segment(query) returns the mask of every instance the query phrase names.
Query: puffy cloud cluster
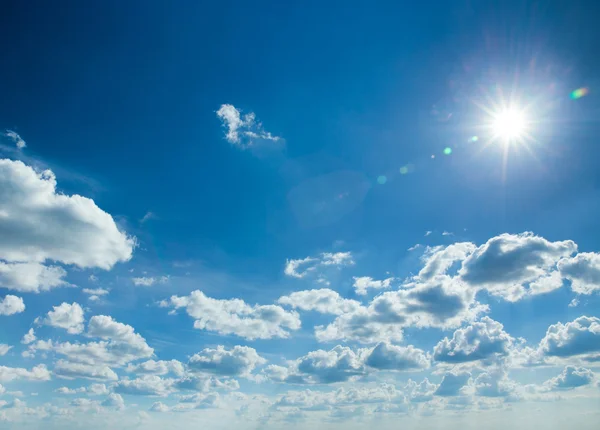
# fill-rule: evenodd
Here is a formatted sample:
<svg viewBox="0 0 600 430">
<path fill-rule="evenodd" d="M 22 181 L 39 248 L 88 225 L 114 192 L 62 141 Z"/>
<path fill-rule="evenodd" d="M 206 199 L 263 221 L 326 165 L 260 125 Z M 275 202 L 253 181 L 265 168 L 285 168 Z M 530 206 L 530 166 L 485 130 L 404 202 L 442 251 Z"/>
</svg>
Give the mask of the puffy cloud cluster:
<svg viewBox="0 0 600 430">
<path fill-rule="evenodd" d="M 262 373 L 270 380 L 298 384 L 327 384 L 347 381 L 355 377 L 364 375 L 376 370 L 399 371 L 422 370 L 428 368 L 430 359 L 423 351 L 412 346 L 398 346 L 386 343 L 380 343 L 372 348 L 362 348 L 355 351 L 348 347 L 344 347 L 339 345 L 328 351 L 324 350 L 313 351 L 289 363 L 288 367 L 273 365 L 267 366 Z"/>
<path fill-rule="evenodd" d="M 196 354 L 191 357 L 188 362 L 188 367 L 193 371 L 198 371 L 223 376 L 249 376 L 255 367 L 266 363 L 265 359 L 258 355 L 255 349 L 245 346 L 236 346 L 230 350 L 226 350 L 223 346 L 219 345 L 216 349 L 207 348 Z"/>
<path fill-rule="evenodd" d="M 277 142 L 281 139 L 264 130 L 262 123 L 257 121 L 254 113 L 252 112 L 242 115 L 241 111 L 231 104 L 223 104 L 216 113 L 226 130 L 225 139 L 230 143 L 240 148 L 245 149 L 259 143 L 271 141 L 272 142 Z"/>
<path fill-rule="evenodd" d="M 298 330 L 301 324 L 298 314 L 294 311 L 287 311 L 276 305 L 250 305 L 239 299 L 216 299 L 208 297 L 201 291 L 197 290 L 191 292 L 189 296 L 172 296 L 169 301 L 160 302 L 162 307 L 184 308 L 189 316 L 195 319 L 194 327 L 201 330 L 214 331 L 223 335 L 233 334 L 250 340 L 259 339 L 268 339 L 276 337 L 285 338 L 289 336 L 291 330 Z"/>
<path fill-rule="evenodd" d="M 461 282 L 447 276 L 440 276 L 426 283 L 413 283 L 405 284 L 403 288 L 397 291 L 386 292 L 378 296 L 366 307 L 362 306 L 356 310 L 339 316 L 330 325 L 314 327 L 318 341 L 349 340 L 365 343 L 374 343 L 380 341 L 401 341 L 403 336 L 402 328 L 408 326 L 449 328 L 458 326 L 464 321 L 471 321 L 488 308 L 475 301 L 475 293 Z"/>
<path fill-rule="evenodd" d="M 550 326 L 547 330 L 545 337 L 541 340 L 539 348 L 541 352 L 547 356 L 556 357 L 567 357 L 583 355 L 600 352 L 600 319 L 596 317 L 581 316 L 573 321 L 565 324 L 559 322 Z"/>
<path fill-rule="evenodd" d="M 185 372 L 185 368 L 183 364 L 175 359 L 167 361 L 163 360 L 154 361 L 156 360 L 149 360 L 136 364 L 129 364 L 126 369 L 129 373 L 156 375 L 165 375 L 171 373 L 177 376 L 182 376 Z"/>
<path fill-rule="evenodd" d="M 485 289 L 490 293 L 510 301 L 517 301 L 529 293 L 533 294 L 547 291 L 548 289 L 535 289 L 530 291 L 526 288 L 527 284 L 548 276 L 562 258 L 568 257 L 577 251 L 577 246 L 572 240 L 551 242 L 530 232 L 521 234 L 502 234 L 491 239 L 474 251 L 462 262 L 462 266 L 458 273 L 463 280 L 469 285 L 479 289 Z"/>
<path fill-rule="evenodd" d="M 555 390 L 567 390 L 591 384 L 594 381 L 595 377 L 594 373 L 590 370 L 586 368 L 569 365 L 566 366 L 561 374 L 547 381 L 545 385 L 549 388 Z"/>
<path fill-rule="evenodd" d="M 67 284 L 63 279 L 66 273 L 60 266 L 43 266 L 47 260 L 83 268 L 111 269 L 116 263 L 130 260 L 136 241 L 119 230 L 112 217 L 97 206 L 93 200 L 77 195 L 67 196 L 56 191 L 56 178 L 50 170 L 39 172 L 19 161 L 3 159 L 0 163 L 0 235 L 3 239 L 0 243 L 0 286 L 18 291 L 37 292 Z"/>
<path fill-rule="evenodd" d="M 168 276 L 161 276 L 159 277 L 134 277 L 133 276 L 132 281 L 135 286 L 151 286 L 155 284 L 163 284 L 168 282 L 169 278 Z"/>
<path fill-rule="evenodd" d="M 454 333 L 452 339 L 446 337 L 435 346 L 433 356 L 434 360 L 441 362 L 454 363 L 460 363 L 488 359 L 500 356 L 507 356 L 510 348 L 515 340 L 503 330 L 503 325 L 486 316 L 479 321 L 473 323 L 465 328 L 457 329 Z"/>
<path fill-rule="evenodd" d="M 26 143 L 23 139 L 17 132 L 10 130 L 6 130 L 4 134 L 7 138 L 11 139 L 18 149 L 22 149 L 26 147 Z"/>
<path fill-rule="evenodd" d="M 50 326 L 61 328 L 67 330 L 68 333 L 73 334 L 80 334 L 84 329 L 84 311 L 78 303 L 69 304 L 64 302 L 58 306 L 53 306 L 53 310 L 48 312 L 47 316 L 44 320 L 44 323 Z"/>
<path fill-rule="evenodd" d="M 600 289 L 600 253 L 580 253 L 571 258 L 565 258 L 558 262 L 558 268 L 562 276 L 571 281 L 571 287 L 573 291 L 579 294 L 590 294 Z"/>
<path fill-rule="evenodd" d="M 0 366 L 0 382 L 4 383 L 12 381 L 17 379 L 21 379 L 35 381 L 45 381 L 50 380 L 50 373 L 45 365 L 41 364 L 34 367 L 30 370 L 23 368 L 16 368 L 4 366 Z"/>
</svg>

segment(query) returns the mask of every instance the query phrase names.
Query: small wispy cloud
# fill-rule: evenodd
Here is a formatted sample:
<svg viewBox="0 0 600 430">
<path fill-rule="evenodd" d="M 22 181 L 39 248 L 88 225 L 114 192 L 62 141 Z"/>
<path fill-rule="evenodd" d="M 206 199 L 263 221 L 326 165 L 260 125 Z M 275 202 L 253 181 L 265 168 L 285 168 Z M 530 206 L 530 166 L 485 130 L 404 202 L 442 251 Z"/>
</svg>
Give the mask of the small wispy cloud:
<svg viewBox="0 0 600 430">
<path fill-rule="evenodd" d="M 234 106 L 230 104 L 223 104 L 216 113 L 222 124 L 226 129 L 225 139 L 230 143 L 243 149 L 249 148 L 259 141 L 279 142 L 281 138 L 273 135 L 264 129 L 262 123 L 256 119 L 256 115 L 252 112 L 244 114 Z"/>
<path fill-rule="evenodd" d="M 446 231 L 445 230 L 442 234 L 442 236 L 453 236 L 454 234 L 454 233 Z"/>
<path fill-rule="evenodd" d="M 168 282 L 169 278 L 168 276 L 162 276 L 158 277 L 136 277 L 132 278 L 132 281 L 135 286 L 151 286 L 155 284 L 163 284 L 167 282 Z"/>
<path fill-rule="evenodd" d="M 424 236 L 428 236 L 432 234 L 432 231 L 426 231 Z"/>
<path fill-rule="evenodd" d="M 140 219 L 140 223 L 142 223 L 142 224 L 150 220 L 154 220 L 158 219 L 158 216 L 154 213 L 150 211 L 149 211 Z"/>
<path fill-rule="evenodd" d="M 14 142 L 18 149 L 22 149 L 26 147 L 26 142 L 22 139 L 20 135 L 14 131 L 10 130 L 6 130 L 4 134 L 5 136 L 9 138 Z"/>
</svg>

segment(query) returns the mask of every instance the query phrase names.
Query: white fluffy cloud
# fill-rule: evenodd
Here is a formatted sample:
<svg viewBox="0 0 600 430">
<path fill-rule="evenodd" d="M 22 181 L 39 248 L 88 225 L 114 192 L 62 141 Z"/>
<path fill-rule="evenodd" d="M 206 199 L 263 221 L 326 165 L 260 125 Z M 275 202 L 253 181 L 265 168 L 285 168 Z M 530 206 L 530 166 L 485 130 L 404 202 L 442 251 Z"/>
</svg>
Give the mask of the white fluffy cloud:
<svg viewBox="0 0 600 430">
<path fill-rule="evenodd" d="M 12 315 L 23 312 L 25 309 L 25 305 L 23 299 L 19 297 L 12 295 L 7 295 L 2 299 L 0 301 L 0 315 L 4 315 L 7 316 Z"/>
<path fill-rule="evenodd" d="M 329 351 L 321 350 L 313 351 L 295 361 L 293 373 L 287 378 L 288 382 L 303 383 L 333 383 L 346 381 L 351 378 L 365 373 L 362 359 L 359 354 L 347 347 L 343 347 L 338 345 Z"/>
<path fill-rule="evenodd" d="M 357 295 L 366 295 L 369 289 L 376 289 L 374 290 L 383 289 L 389 289 L 394 278 L 389 278 L 382 280 L 375 280 L 370 277 L 367 276 L 363 277 L 353 277 L 354 281 L 353 286 Z"/>
<path fill-rule="evenodd" d="M 474 244 L 467 242 L 457 243 L 447 246 L 440 246 L 431 248 L 427 248 L 422 258 L 424 265 L 420 271 L 417 278 L 422 281 L 427 281 L 439 275 L 445 275 L 455 262 L 462 261 L 468 256 L 475 251 L 476 247 Z"/>
<path fill-rule="evenodd" d="M 558 265 L 561 275 L 571 281 L 571 287 L 573 291 L 579 294 L 590 294 L 600 289 L 600 253 L 580 253 L 571 258 L 565 258 L 559 261 Z"/>
<path fill-rule="evenodd" d="M 236 346 L 230 350 L 226 350 L 224 346 L 220 345 L 215 349 L 207 348 L 196 354 L 191 357 L 188 362 L 188 367 L 194 371 L 204 372 L 222 376 L 249 376 L 256 366 L 266 363 L 265 359 L 258 355 L 255 349 L 245 346 Z"/>
<path fill-rule="evenodd" d="M 330 289 L 314 289 L 312 290 L 307 290 L 294 292 L 287 296 L 283 296 L 277 300 L 279 304 L 286 305 L 306 311 L 315 311 L 326 314 L 333 314 L 338 315 L 354 311 L 360 307 L 360 303 L 354 300 L 346 299 L 342 298 L 337 292 Z"/>
<path fill-rule="evenodd" d="M 65 329 L 69 334 L 77 334 L 82 332 L 84 328 L 84 311 L 78 303 L 69 304 L 64 302 L 58 306 L 54 306 L 52 311 L 49 311 L 44 321 L 45 324 L 51 326 Z"/>
<path fill-rule="evenodd" d="M 121 410 L 125 408 L 125 404 L 123 398 L 118 394 L 114 393 L 110 393 L 106 399 L 101 403 L 102 406 L 110 408 L 113 408 L 117 410 Z"/>
<path fill-rule="evenodd" d="M 165 404 L 161 402 L 154 402 L 150 408 L 149 410 L 153 412 L 167 412 L 169 411 L 169 407 Z"/>
<path fill-rule="evenodd" d="M 267 339 L 275 337 L 284 338 L 289 337 L 289 330 L 298 330 L 301 324 L 298 314 L 293 311 L 286 311 L 282 307 L 274 305 L 250 305 L 239 299 L 215 299 L 208 297 L 201 291 L 195 290 L 188 296 L 172 296 L 168 302 L 162 302 L 161 306 L 171 306 L 176 309 L 185 308 L 188 315 L 195 319 L 194 328 L 218 332 L 223 335 L 233 334 L 250 340 L 259 339 Z"/>
<path fill-rule="evenodd" d="M 572 240 L 552 242 L 531 233 L 516 234 L 504 234 L 494 237 L 478 248 L 463 261 L 459 274 L 468 285 L 486 290 L 509 301 L 517 301 L 528 293 L 545 292 L 542 290 L 527 291 L 526 287 L 529 283 L 534 282 L 547 275 L 563 257 L 568 257 L 577 251 L 577 246 Z"/>
<path fill-rule="evenodd" d="M 254 113 L 252 112 L 242 115 L 240 110 L 230 104 L 223 104 L 216 113 L 218 117 L 227 131 L 225 137 L 228 142 L 235 145 L 240 148 L 244 149 L 252 146 L 259 142 L 264 142 L 268 141 L 277 142 L 281 139 L 264 130 L 262 123 L 257 121 Z"/>
<path fill-rule="evenodd" d="M 109 392 L 109 390 L 105 384 L 96 383 L 86 387 L 80 387 L 75 389 L 71 389 L 67 387 L 60 387 L 54 391 L 60 394 L 71 395 L 77 394 L 84 393 L 95 396 L 102 395 L 107 395 Z"/>
<path fill-rule="evenodd" d="M 17 368 L 2 366 L 0 366 L 0 382 L 4 383 L 7 382 L 18 379 L 22 379 L 34 381 L 46 381 L 50 380 L 50 373 L 45 365 L 41 364 L 34 367 L 30 370 L 23 368 Z"/>
<path fill-rule="evenodd" d="M 166 396 L 171 393 L 174 380 L 170 379 L 164 379 L 155 375 L 145 375 L 139 378 L 130 380 L 128 379 L 121 380 L 116 383 L 113 390 L 117 393 L 123 394 L 149 396 Z"/>
<path fill-rule="evenodd" d="M 33 343 L 36 339 L 36 338 L 33 327 L 32 329 L 31 327 L 28 332 L 24 335 L 21 341 L 21 343 L 27 345 Z"/>
<path fill-rule="evenodd" d="M 405 284 L 403 289 L 383 293 L 372 300 L 368 307 L 360 307 L 355 311 L 338 316 L 329 326 L 318 326 L 314 328 L 318 340 L 322 341 L 343 340 L 350 340 L 366 343 L 373 343 L 381 341 L 402 341 L 402 328 L 407 326 L 449 328 L 458 326 L 464 321 L 471 321 L 480 313 L 488 309 L 475 301 L 475 292 L 464 285 L 461 281 L 445 276 L 439 276 L 426 283 L 413 283 Z"/>
<path fill-rule="evenodd" d="M 372 368 L 382 370 L 397 370 L 401 371 L 410 370 L 419 370 L 429 368 L 429 359 L 425 353 L 421 350 L 412 346 L 398 346 L 382 342 L 369 351 L 365 353 L 364 360 L 365 364 Z"/>
<path fill-rule="evenodd" d="M 452 339 L 444 338 L 435 346 L 433 359 L 440 362 L 459 363 L 480 360 L 484 360 L 499 356 L 505 356 L 509 353 L 509 349 L 513 343 L 513 338 L 503 330 L 503 325 L 486 316 L 479 321 L 473 323 L 467 327 L 458 329 L 454 333 Z"/>
<path fill-rule="evenodd" d="M 567 390 L 591 384 L 595 378 L 594 373 L 590 370 L 586 368 L 567 365 L 561 374 L 547 381 L 545 385 L 549 388 L 555 390 Z"/>
<path fill-rule="evenodd" d="M 109 294 L 109 290 L 101 288 L 89 289 L 90 288 L 85 288 L 81 290 L 83 291 L 82 292 L 91 296 L 102 296 L 107 295 Z"/>
<path fill-rule="evenodd" d="M 183 376 L 185 369 L 182 363 L 175 359 L 167 361 L 161 360 L 157 361 L 153 360 L 149 360 L 135 365 L 129 364 L 126 369 L 129 372 L 138 374 L 165 375 L 171 373 L 177 376 Z"/>
<path fill-rule="evenodd" d="M 53 370 L 55 375 L 66 379 L 74 379 L 81 378 L 95 380 L 101 380 L 116 381 L 118 378 L 117 374 L 105 364 L 97 363 L 89 364 L 72 362 L 64 360 L 58 360 Z"/>
<path fill-rule="evenodd" d="M 47 291 L 53 288 L 69 285 L 63 278 L 68 274 L 65 270 L 58 266 L 46 266 L 37 262 L 13 263 L 5 263 L 0 260 L 0 287 L 20 292 L 31 292 L 38 293 L 42 291 Z"/>
<path fill-rule="evenodd" d="M 90 199 L 77 195 L 67 196 L 56 191 L 57 181 L 50 169 L 40 173 L 21 162 L 4 159 L 0 162 L 0 235 L 3 239 L 0 243 L 0 260 L 4 260 L 2 268 L 1 282 L 5 287 L 31 291 L 36 291 L 56 287 L 63 275 L 60 268 L 52 267 L 45 269 L 37 267 L 33 272 L 27 271 L 36 267 L 15 265 L 9 263 L 43 263 L 48 260 L 85 268 L 95 267 L 109 270 L 115 263 L 130 260 L 136 241 L 121 232 L 110 215 L 102 210 Z"/>
<path fill-rule="evenodd" d="M 11 348 L 12 350 L 12 346 L 5 344 L 1 344 L 0 342 L 0 356 L 3 356 L 10 351 Z"/>
<path fill-rule="evenodd" d="M 442 396 L 446 397 L 453 396 L 457 396 L 461 394 L 461 390 L 465 387 L 471 378 L 471 374 L 467 372 L 448 372 L 444 375 L 440 384 L 434 394 L 438 396 Z"/>
<path fill-rule="evenodd" d="M 540 341 L 540 351 L 547 356 L 562 357 L 568 357 L 600 352 L 600 319 L 596 317 L 581 316 L 573 321 L 565 324 L 559 322 L 550 326 L 547 330 L 545 337 Z"/>
</svg>

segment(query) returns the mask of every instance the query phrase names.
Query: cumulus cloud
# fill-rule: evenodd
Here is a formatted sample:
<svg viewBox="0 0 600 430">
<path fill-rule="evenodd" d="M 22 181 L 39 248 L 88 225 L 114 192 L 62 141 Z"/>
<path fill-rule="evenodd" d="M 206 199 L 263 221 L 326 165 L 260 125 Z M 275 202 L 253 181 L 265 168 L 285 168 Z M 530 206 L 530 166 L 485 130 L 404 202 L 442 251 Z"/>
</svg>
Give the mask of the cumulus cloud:
<svg viewBox="0 0 600 430">
<path fill-rule="evenodd" d="M 97 206 L 93 200 L 77 195 L 70 196 L 56 192 L 57 181 L 50 169 L 40 173 L 20 161 L 4 159 L 0 163 L 0 235 L 3 239 L 0 243 L 0 258 L 2 265 L 0 278 L 5 287 L 29 291 L 39 291 L 60 285 L 64 272 L 58 266 L 52 266 L 45 269 L 39 266 L 47 260 L 88 268 L 95 267 L 105 269 L 111 269 L 116 263 L 129 260 L 135 245 L 134 239 L 119 231 L 112 217 Z M 23 263 L 38 263 L 28 265 Z"/>
<path fill-rule="evenodd" d="M 448 246 L 428 247 L 425 252 L 422 258 L 424 264 L 423 268 L 419 271 L 417 278 L 422 281 L 427 281 L 439 275 L 445 275 L 455 262 L 462 261 L 469 255 L 475 251 L 476 247 L 473 243 L 465 242 L 463 243 L 456 243 Z"/>
<path fill-rule="evenodd" d="M 590 294 L 600 289 L 600 253 L 580 253 L 571 258 L 564 258 L 558 262 L 558 268 L 562 276 L 570 280 L 572 290 L 578 294 Z"/>
<path fill-rule="evenodd" d="M 66 387 L 61 387 L 55 390 L 58 394 L 71 395 L 83 393 L 94 396 L 106 395 L 110 392 L 105 384 L 96 383 L 91 385 L 87 387 L 81 387 L 73 389 Z"/>
<path fill-rule="evenodd" d="M 172 379 L 164 379 L 155 375 L 145 375 L 139 378 L 130 380 L 128 379 L 124 379 L 117 382 L 113 388 L 116 393 L 132 395 L 155 396 L 159 396 L 163 397 L 168 395 L 172 391 L 173 381 Z"/>
<path fill-rule="evenodd" d="M 381 341 L 402 341 L 402 328 L 407 326 L 449 328 L 458 326 L 464 321 L 471 321 L 488 308 L 475 301 L 475 293 L 458 280 L 445 276 L 440 276 L 427 283 L 413 283 L 405 284 L 401 290 L 383 293 L 372 300 L 368 307 L 360 307 L 355 311 L 338 316 L 329 326 L 318 326 L 314 328 L 318 340 L 322 341 L 343 340 L 350 340 L 366 343 L 375 343 Z"/>
<path fill-rule="evenodd" d="M 68 273 L 62 268 L 58 266 L 46 266 L 37 262 L 15 263 L 5 263 L 0 261 L 0 286 L 14 291 L 38 293 L 42 291 L 47 291 L 53 288 L 70 285 L 63 279 Z"/>
<path fill-rule="evenodd" d="M 547 381 L 545 385 L 552 390 L 567 390 L 591 384 L 595 380 L 594 374 L 592 371 L 586 368 L 569 365 L 566 366 L 561 374 Z"/>
<path fill-rule="evenodd" d="M 0 301 L 0 315 L 4 315 L 7 316 L 12 315 L 23 312 L 25 309 L 25 305 L 23 299 L 19 297 L 12 295 L 7 295 L 2 299 Z"/>
<path fill-rule="evenodd" d="M 151 286 L 155 284 L 164 284 L 168 282 L 169 278 L 168 276 L 162 276 L 158 277 L 136 277 L 132 278 L 132 281 L 134 285 L 139 286 Z"/>
<path fill-rule="evenodd" d="M 164 375 L 171 373 L 177 376 L 181 376 L 185 373 L 185 369 L 182 363 L 175 359 L 167 361 L 161 360 L 157 361 L 153 360 L 148 360 L 144 362 L 133 365 L 134 364 L 129 364 L 126 369 L 129 372 L 139 374 Z"/>
<path fill-rule="evenodd" d="M 67 361 L 65 360 L 58 360 L 53 370 L 55 375 L 66 379 L 74 379 L 81 378 L 95 380 L 105 380 L 114 381 L 118 379 L 118 377 L 116 373 L 106 365 L 100 363 L 88 364 Z"/>
<path fill-rule="evenodd" d="M 21 341 L 21 343 L 27 345 L 33 343 L 36 339 L 36 338 L 33 327 L 32 329 L 31 327 L 28 332 L 24 335 Z"/>
<path fill-rule="evenodd" d="M 600 351 L 600 319 L 596 317 L 581 316 L 573 321 L 565 324 L 559 322 L 550 326 L 547 330 L 545 337 L 540 342 L 540 351 L 547 356 L 562 357 L 568 357 L 598 352 Z"/>
<path fill-rule="evenodd" d="M 288 305 L 292 307 L 306 311 L 316 311 L 320 313 L 338 315 L 356 310 L 360 307 L 360 303 L 354 300 L 346 299 L 342 298 L 338 293 L 330 289 L 315 289 L 311 290 L 307 290 L 294 292 L 287 296 L 283 296 L 278 299 L 278 303 L 284 305 Z"/>
<path fill-rule="evenodd" d="M 505 368 L 500 367 L 495 369 L 491 369 L 478 375 L 474 382 L 475 393 L 480 396 L 485 397 L 507 397 L 515 394 L 515 392 L 518 387 L 516 383 L 508 378 L 507 372 Z"/>
<path fill-rule="evenodd" d="M 515 235 L 507 233 L 494 237 L 478 248 L 464 260 L 459 274 L 466 283 L 477 288 L 483 288 L 493 294 L 510 301 L 517 301 L 527 293 L 525 285 L 544 277 L 563 257 L 568 257 L 577 251 L 577 246 L 572 240 L 552 242 L 528 232 Z M 537 290 L 529 293 L 541 292 Z"/>
<path fill-rule="evenodd" d="M 58 306 L 54 306 L 52 311 L 49 311 L 44 321 L 45 324 L 51 326 L 65 329 L 69 334 L 78 334 L 82 332 L 84 328 L 84 312 L 80 305 L 76 303 L 69 304 L 65 302 Z"/>
<path fill-rule="evenodd" d="M 285 338 L 289 336 L 289 330 L 298 330 L 301 324 L 297 311 L 285 311 L 282 307 L 274 305 L 250 305 L 239 299 L 215 299 L 208 297 L 201 291 L 195 290 L 188 296 L 172 296 L 168 302 L 162 302 L 160 306 L 170 306 L 176 309 L 185 308 L 188 315 L 195 319 L 194 327 L 201 330 L 215 331 L 223 335 L 233 334 L 250 340 L 259 339 L 268 339 L 276 337 Z"/>
<path fill-rule="evenodd" d="M 351 266 L 355 264 L 351 252 L 339 252 L 335 253 L 322 253 L 316 257 L 308 257 L 301 259 L 288 259 L 283 272 L 288 276 L 298 278 L 303 278 L 312 273 L 318 273 L 319 268 Z"/>
<path fill-rule="evenodd" d="M 46 381 L 50 380 L 50 373 L 45 365 L 41 364 L 34 367 L 30 370 L 23 368 L 16 368 L 4 366 L 0 366 L 0 382 L 4 383 L 19 379 L 34 381 Z"/>
<path fill-rule="evenodd" d="M 26 147 L 26 143 L 18 133 L 14 131 L 10 130 L 6 130 L 4 134 L 4 135 L 10 139 L 11 139 L 18 149 L 22 149 Z"/>
<path fill-rule="evenodd" d="M 262 123 L 257 121 L 253 111 L 243 115 L 240 110 L 230 104 L 223 104 L 216 113 L 226 130 L 225 139 L 230 143 L 240 148 L 245 149 L 250 147 L 258 143 L 267 142 L 277 142 L 281 139 L 264 130 Z"/>
<path fill-rule="evenodd" d="M 460 395 L 463 387 L 467 384 L 471 377 L 471 374 L 467 372 L 447 372 L 444 376 L 440 384 L 434 394 L 438 396 L 443 396 L 447 397 L 452 396 L 456 396 Z"/>
<path fill-rule="evenodd" d="M 376 289 L 374 290 L 383 289 L 389 289 L 394 278 L 389 278 L 382 280 L 375 280 L 370 277 L 367 276 L 363 277 L 353 277 L 354 281 L 353 286 L 357 295 L 366 295 L 369 289 Z"/>
<path fill-rule="evenodd" d="M 125 404 L 123 398 L 118 394 L 114 393 L 110 393 L 106 399 L 101 403 L 102 406 L 110 408 L 113 408 L 117 410 L 121 410 L 125 408 Z"/>
<path fill-rule="evenodd" d="M 188 362 L 188 367 L 194 371 L 204 372 L 222 376 L 249 376 L 256 366 L 266 363 L 265 359 L 258 355 L 255 349 L 245 346 L 236 346 L 230 350 L 225 349 L 221 344 L 215 349 L 207 348 L 196 354 L 191 357 Z"/>
<path fill-rule="evenodd" d="M 327 384 L 346 381 L 355 376 L 361 375 L 365 373 L 363 361 L 360 353 L 355 353 L 352 349 L 338 345 L 329 351 L 321 350 L 313 351 L 293 362 L 288 370 L 286 381 L 290 383 L 306 384 L 317 383 Z"/>
<path fill-rule="evenodd" d="M 433 359 L 440 362 L 459 363 L 489 359 L 493 357 L 504 356 L 508 355 L 509 349 L 513 343 L 513 338 L 503 330 L 503 325 L 486 316 L 479 321 L 473 323 L 467 327 L 455 330 L 452 339 L 446 337 L 435 346 Z"/>
<path fill-rule="evenodd" d="M 415 370 L 424 369 L 429 367 L 429 359 L 423 351 L 413 346 L 398 346 L 382 342 L 369 351 L 365 353 L 365 364 L 374 369 L 389 370 Z"/>
</svg>

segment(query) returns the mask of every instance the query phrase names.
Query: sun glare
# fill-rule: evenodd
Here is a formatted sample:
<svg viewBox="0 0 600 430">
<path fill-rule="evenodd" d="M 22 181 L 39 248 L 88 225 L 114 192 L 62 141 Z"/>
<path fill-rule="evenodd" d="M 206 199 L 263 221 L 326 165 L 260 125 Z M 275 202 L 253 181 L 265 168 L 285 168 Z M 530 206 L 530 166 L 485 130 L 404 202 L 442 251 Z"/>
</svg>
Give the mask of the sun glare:
<svg viewBox="0 0 600 430">
<path fill-rule="evenodd" d="M 523 138 L 526 134 L 527 122 L 525 115 L 521 111 L 514 109 L 506 109 L 495 115 L 492 125 L 493 132 L 495 137 L 499 138 L 505 142 L 508 142 Z"/>
</svg>

